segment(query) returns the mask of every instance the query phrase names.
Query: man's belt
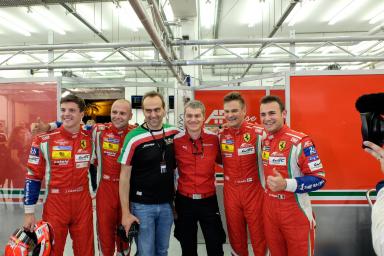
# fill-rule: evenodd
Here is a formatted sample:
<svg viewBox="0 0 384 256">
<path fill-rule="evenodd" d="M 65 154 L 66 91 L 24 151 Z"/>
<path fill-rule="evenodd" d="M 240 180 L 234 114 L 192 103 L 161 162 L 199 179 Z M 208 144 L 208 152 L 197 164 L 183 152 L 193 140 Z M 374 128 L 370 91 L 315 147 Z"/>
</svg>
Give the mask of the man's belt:
<svg viewBox="0 0 384 256">
<path fill-rule="evenodd" d="M 83 185 L 78 187 L 72 188 L 51 188 L 50 187 L 49 192 L 55 194 L 59 194 L 76 193 L 81 192 L 85 190 Z"/>
<path fill-rule="evenodd" d="M 177 192 L 183 196 L 196 200 L 207 198 L 212 196 L 216 194 L 216 192 L 215 191 L 207 193 L 198 193 L 200 194 L 196 193 L 193 194 L 189 193 L 185 193 L 181 191 L 179 191 Z"/>
<path fill-rule="evenodd" d="M 103 180 L 111 181 L 116 182 L 120 181 L 119 180 L 119 175 L 111 175 L 103 174 L 102 177 Z"/>
</svg>

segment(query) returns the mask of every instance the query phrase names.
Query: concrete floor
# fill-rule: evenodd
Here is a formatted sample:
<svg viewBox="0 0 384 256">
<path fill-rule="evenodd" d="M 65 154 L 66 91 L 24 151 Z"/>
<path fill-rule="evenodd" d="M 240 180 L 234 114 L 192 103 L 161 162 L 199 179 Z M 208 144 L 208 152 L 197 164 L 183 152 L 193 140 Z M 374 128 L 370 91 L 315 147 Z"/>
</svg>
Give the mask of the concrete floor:
<svg viewBox="0 0 384 256">
<path fill-rule="evenodd" d="M 23 221 L 24 211 L 21 203 L 13 204 L 6 203 L 8 204 L 0 203 L 0 218 L 1 222 L 0 235 L 0 255 L 3 255 L 4 248 L 11 234 L 17 227 L 21 227 L 23 225 Z M 168 255 L 173 256 L 177 256 L 181 255 L 181 249 L 179 244 L 177 240 L 172 235 L 170 241 L 170 246 Z M 73 256 L 72 246 L 72 242 L 69 236 L 68 236 L 64 254 L 66 256 Z M 205 244 L 201 243 L 198 246 L 198 256 L 206 256 Z M 224 247 L 225 255 L 230 255 L 230 248 L 229 244 L 225 244 Z M 36 217 L 41 216 L 41 205 L 37 208 Z M 96 255 L 100 255 L 97 249 L 97 242 L 95 237 L 95 243 Z M 136 250 L 134 243 L 131 254 L 132 256 Z M 253 255 L 250 247 L 250 255 Z"/>
</svg>

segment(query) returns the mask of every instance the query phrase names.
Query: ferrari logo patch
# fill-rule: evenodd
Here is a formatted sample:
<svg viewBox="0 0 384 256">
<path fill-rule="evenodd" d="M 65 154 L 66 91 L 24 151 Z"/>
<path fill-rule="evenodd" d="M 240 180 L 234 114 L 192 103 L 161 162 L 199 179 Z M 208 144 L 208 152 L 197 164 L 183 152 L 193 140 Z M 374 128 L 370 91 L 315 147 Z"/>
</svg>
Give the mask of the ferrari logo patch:
<svg viewBox="0 0 384 256">
<path fill-rule="evenodd" d="M 82 149 L 85 149 L 87 145 L 87 144 L 86 140 L 81 140 L 80 144 Z"/>
<path fill-rule="evenodd" d="M 243 136 L 243 138 L 245 142 L 249 142 L 251 138 L 251 135 L 249 133 L 245 133 Z"/>
<path fill-rule="evenodd" d="M 279 150 L 282 151 L 285 149 L 286 145 L 286 141 L 280 141 L 279 144 Z"/>
</svg>

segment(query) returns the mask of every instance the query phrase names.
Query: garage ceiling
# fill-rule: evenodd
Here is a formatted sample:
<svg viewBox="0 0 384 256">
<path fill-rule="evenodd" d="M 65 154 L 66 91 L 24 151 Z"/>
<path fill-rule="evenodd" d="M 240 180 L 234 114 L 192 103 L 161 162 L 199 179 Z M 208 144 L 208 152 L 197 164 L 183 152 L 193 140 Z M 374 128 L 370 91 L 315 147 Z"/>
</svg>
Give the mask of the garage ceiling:
<svg viewBox="0 0 384 256">
<path fill-rule="evenodd" d="M 372 0 L 304 0 L 300 1 L 288 0 L 216 0 L 104 1 L 51 1 L 47 0 L 13 1 L 1 0 L 0 5 L 0 77 L 9 77 L 48 76 L 48 67 L 54 67 L 53 74 L 57 76 L 68 75 L 86 78 L 107 78 L 134 81 L 146 80 L 160 82 L 172 80 L 175 76 L 175 70 L 179 75 L 190 74 L 198 81 L 226 80 L 240 77 L 292 70 L 322 70 L 335 63 L 334 59 L 341 58 L 337 63 L 344 69 L 380 68 L 384 50 L 382 41 L 384 24 L 384 1 Z M 268 38 L 293 38 L 300 39 L 333 38 L 346 36 L 357 38 L 363 36 L 375 36 L 378 40 L 347 40 L 343 42 L 317 41 L 298 43 L 260 43 L 244 44 L 235 41 Z M 56 50 L 37 50 L 32 47 L 38 45 L 93 44 L 132 43 L 137 42 L 139 46 L 115 48 L 75 48 Z M 158 45 L 152 46 L 154 38 L 142 24 L 130 2 L 138 2 L 162 43 L 163 49 L 170 58 L 164 58 Z M 176 42 L 181 39 L 202 41 L 210 39 L 225 40 L 219 43 L 207 45 L 180 46 Z M 287 59 L 300 59 L 305 57 L 330 59 L 330 61 L 298 63 L 294 65 L 292 61 L 280 61 Z M 153 2 L 157 2 L 162 22 L 166 31 L 156 22 Z M 243 60 L 259 60 L 271 59 L 275 61 L 250 65 Z M 195 65 L 189 66 L 195 60 L 216 60 L 211 64 Z M 181 68 L 170 68 L 176 63 L 172 60 L 187 61 Z M 70 68 L 71 64 L 81 64 L 85 67 Z M 18 46 L 26 46 L 26 50 L 14 49 Z M 233 62 L 222 64 L 219 60 L 229 60 Z M 231 44 L 224 43 L 228 39 L 236 40 Z M 126 63 L 133 63 L 138 65 L 122 65 Z M 61 64 L 66 64 L 66 68 L 60 68 Z M 139 66 L 144 63 L 153 65 Z M 111 63 L 103 66 L 99 63 Z"/>
</svg>

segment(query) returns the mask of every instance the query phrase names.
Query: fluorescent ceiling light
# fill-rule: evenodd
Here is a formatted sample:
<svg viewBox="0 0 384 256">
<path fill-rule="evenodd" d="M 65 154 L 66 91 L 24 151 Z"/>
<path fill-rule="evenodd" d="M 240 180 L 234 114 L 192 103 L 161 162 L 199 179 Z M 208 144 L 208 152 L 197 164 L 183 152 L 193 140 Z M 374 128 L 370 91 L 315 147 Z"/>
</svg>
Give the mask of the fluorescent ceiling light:
<svg viewBox="0 0 384 256">
<path fill-rule="evenodd" d="M 369 48 L 378 43 L 379 42 L 375 40 L 373 41 L 364 41 L 357 43 L 359 44 L 354 45 L 351 47 L 351 51 L 355 54 L 357 54 Z M 375 46 L 374 48 L 376 48 Z"/>
<path fill-rule="evenodd" d="M 81 55 L 77 53 L 71 52 L 67 52 L 69 53 L 66 53 L 60 57 L 60 58 L 56 60 L 57 62 L 64 61 L 89 61 L 89 59 L 87 59 Z"/>
<path fill-rule="evenodd" d="M 35 20 L 36 21 L 43 26 L 59 34 L 64 35 L 66 34 L 65 29 L 64 23 L 51 13 L 45 7 L 41 7 L 37 6 L 38 7 L 31 7 L 27 8 L 27 13 L 32 16 Z"/>
<path fill-rule="evenodd" d="M 163 10 L 166 17 L 166 20 L 169 21 L 173 21 L 174 19 L 174 13 L 172 8 L 170 4 L 170 1 L 166 0 L 161 0 L 160 2 L 160 6 L 163 6 Z M 165 6 L 164 4 L 165 2 Z"/>
<path fill-rule="evenodd" d="M 263 13 L 268 13 L 268 10 L 265 10 L 267 9 L 269 0 L 263 1 L 252 0 L 248 0 L 245 5 L 246 9 L 242 11 L 241 17 L 242 17 L 241 23 L 249 25 L 247 26 L 249 27 L 253 27 L 261 22 L 263 17 Z"/>
<path fill-rule="evenodd" d="M 329 46 L 326 46 L 319 48 L 319 51 L 322 53 L 320 54 L 325 54 L 334 53 L 342 50 L 339 49 L 339 48 L 333 45 Z"/>
<path fill-rule="evenodd" d="M 331 19 L 329 20 L 328 25 L 333 25 L 349 16 L 359 9 L 359 7 L 367 1 L 365 0 L 349 0 L 343 5 L 337 9 Z"/>
<path fill-rule="evenodd" d="M 291 64 L 287 63 L 273 63 L 272 66 L 279 67 L 284 66 L 288 66 Z"/>
<path fill-rule="evenodd" d="M 121 6 L 116 6 L 116 9 L 118 13 L 119 19 L 125 27 L 129 28 L 130 29 L 135 32 L 137 32 L 139 28 L 143 27 L 141 22 L 134 11 L 131 6 L 128 2 L 123 2 L 119 4 Z"/>
<path fill-rule="evenodd" d="M 297 23 L 302 21 L 309 17 L 316 8 L 319 5 L 320 1 L 305 1 L 296 5 L 294 9 L 287 18 L 285 22 L 288 23 L 288 26 L 293 26 Z"/>
<path fill-rule="evenodd" d="M 61 95 L 62 98 L 67 96 L 71 94 L 71 92 L 67 90 L 65 90 Z"/>
<path fill-rule="evenodd" d="M 229 50 L 234 53 L 238 55 L 249 55 L 249 49 L 247 48 L 230 48 Z"/>
<path fill-rule="evenodd" d="M 0 13 L 0 23 L 2 26 L 15 32 L 21 34 L 25 36 L 31 36 L 32 29 L 28 26 L 22 22 L 11 15 L 2 11 Z"/>
<path fill-rule="evenodd" d="M 6 60 L 7 59 L 6 63 L 10 65 L 24 64 L 33 62 L 36 63 L 36 60 L 35 60 L 29 56 L 24 54 L 20 54 L 13 56 L 6 54 L 5 55 L 1 55 L 0 60 L 2 62 Z M 10 59 L 8 59 L 9 57 Z"/>
<path fill-rule="evenodd" d="M 90 53 L 86 53 L 91 56 L 91 58 L 95 61 L 99 61 L 103 59 L 111 53 L 105 52 L 88 52 Z"/>
<path fill-rule="evenodd" d="M 96 10 L 88 5 L 86 4 L 80 4 L 76 5 L 76 11 L 84 18 L 94 26 L 98 31 L 102 31 L 104 28 L 104 30 L 108 28 L 107 25 L 108 23 L 104 20 L 103 19 L 101 14 L 102 14 L 101 10 Z"/>
<path fill-rule="evenodd" d="M 384 19 L 384 10 L 380 10 L 382 11 L 380 12 L 374 16 L 369 20 L 369 24 L 373 24 L 371 25 L 375 24 L 380 21 Z"/>
<path fill-rule="evenodd" d="M 203 27 L 207 29 L 209 29 L 213 26 L 215 17 L 215 12 L 217 0 L 200 0 L 200 22 Z"/>
</svg>

